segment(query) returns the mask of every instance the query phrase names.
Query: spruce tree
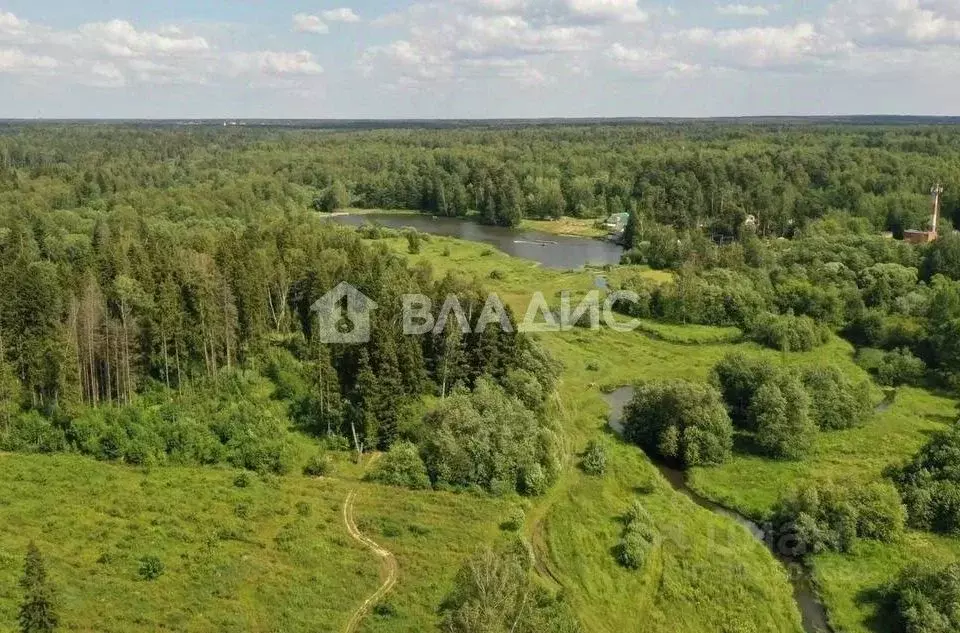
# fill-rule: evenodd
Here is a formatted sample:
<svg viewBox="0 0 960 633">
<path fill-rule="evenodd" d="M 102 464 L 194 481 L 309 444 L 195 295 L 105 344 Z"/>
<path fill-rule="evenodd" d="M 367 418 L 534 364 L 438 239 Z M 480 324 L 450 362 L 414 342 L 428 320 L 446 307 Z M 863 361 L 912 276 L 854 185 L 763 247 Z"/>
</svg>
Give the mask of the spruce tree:
<svg viewBox="0 0 960 633">
<path fill-rule="evenodd" d="M 41 554 L 35 544 L 31 542 L 27 551 L 24 575 L 19 583 L 24 591 L 24 598 L 19 611 L 19 624 L 21 633 L 49 633 L 55 631 L 60 621 L 55 610 L 54 592 L 47 578 L 45 566 Z"/>
<path fill-rule="evenodd" d="M 637 210 L 635 207 L 630 210 L 623 235 L 623 246 L 628 250 L 632 249 L 636 247 L 639 235 L 640 224 Z"/>
</svg>

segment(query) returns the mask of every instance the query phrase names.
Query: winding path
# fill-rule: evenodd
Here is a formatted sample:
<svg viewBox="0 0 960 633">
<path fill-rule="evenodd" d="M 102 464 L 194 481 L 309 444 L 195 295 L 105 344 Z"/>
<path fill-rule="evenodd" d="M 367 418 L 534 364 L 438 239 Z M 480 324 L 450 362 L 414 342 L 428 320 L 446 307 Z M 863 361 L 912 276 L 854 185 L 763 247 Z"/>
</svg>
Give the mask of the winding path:
<svg viewBox="0 0 960 633">
<path fill-rule="evenodd" d="M 354 503 L 356 496 L 356 492 L 350 492 L 346 497 L 343 508 L 343 518 L 345 526 L 353 539 L 361 543 L 371 550 L 382 559 L 381 576 L 384 580 L 380 587 L 371 596 L 366 599 L 354 613 L 344 628 L 342 633 L 354 633 L 358 628 L 361 622 L 373 606 L 391 591 L 397 581 L 399 572 L 399 566 L 393 554 L 362 534 L 356 525 L 354 517 Z"/>
</svg>

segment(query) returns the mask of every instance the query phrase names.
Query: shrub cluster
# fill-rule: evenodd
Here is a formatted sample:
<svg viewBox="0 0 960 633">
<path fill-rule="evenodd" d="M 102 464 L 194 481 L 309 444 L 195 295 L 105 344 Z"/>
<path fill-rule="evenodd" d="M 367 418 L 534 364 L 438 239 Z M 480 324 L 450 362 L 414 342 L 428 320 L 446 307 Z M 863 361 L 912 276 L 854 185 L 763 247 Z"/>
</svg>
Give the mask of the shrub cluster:
<svg viewBox="0 0 960 633">
<path fill-rule="evenodd" d="M 908 465 L 891 473 L 908 510 L 911 525 L 919 529 L 948 533 L 960 534 L 960 427 L 955 427 L 949 431 L 935 436 Z"/>
<path fill-rule="evenodd" d="M 638 445 L 651 454 L 686 467 L 724 463 L 731 456 L 733 444 L 733 427 L 718 391 L 711 385 L 680 380 L 645 382 L 636 388 L 634 397 L 624 411 L 624 432 L 626 439 Z"/>
<path fill-rule="evenodd" d="M 830 332 L 829 328 L 814 321 L 811 317 L 803 315 L 765 313 L 758 316 L 747 325 L 747 332 L 751 339 L 770 348 L 783 351 L 801 352 L 813 350 L 829 340 Z"/>
<path fill-rule="evenodd" d="M 392 446 L 379 462 L 376 469 L 369 475 L 368 479 L 388 485 L 399 486 L 414 489 L 422 489 L 430 487 L 430 480 L 427 474 L 427 470 L 415 444 L 408 442 L 398 442 Z"/>
<path fill-rule="evenodd" d="M 531 552 L 518 539 L 499 549 L 485 548 L 473 555 L 458 573 L 453 590 L 442 604 L 443 630 L 449 633 L 505 632 L 520 633 L 583 633 L 583 628 L 562 596 L 551 595 L 534 582 L 530 575 Z"/>
<path fill-rule="evenodd" d="M 895 629 L 899 633 L 947 633 L 960 630 L 960 562 L 944 566 L 922 565 L 912 566 L 903 571 L 891 588 L 889 594 L 891 605 L 896 618 Z"/>
<path fill-rule="evenodd" d="M 635 500 L 630 507 L 624 517 L 624 529 L 620 540 L 616 548 L 617 561 L 623 566 L 629 569 L 636 570 L 643 567 L 651 552 L 659 541 L 659 533 L 650 515 L 640 502 Z"/>
<path fill-rule="evenodd" d="M 294 446 L 287 430 L 289 425 L 282 405 L 266 397 L 272 392 L 270 382 L 253 371 L 223 372 L 218 379 L 172 399 L 166 394 L 147 392 L 132 405 L 120 407 L 83 408 L 75 417 L 61 416 L 50 419 L 32 411 L 19 415 L 13 420 L 9 434 L 0 437 L 0 449 L 25 452 L 54 452 L 68 449 L 103 460 L 145 466 L 163 464 L 196 465 L 224 463 L 243 469 L 282 474 L 291 471 L 295 455 Z"/>
<path fill-rule="evenodd" d="M 596 476 L 602 475 L 606 472 L 607 460 L 607 450 L 605 445 L 597 439 L 594 439 L 589 442 L 581 462 L 581 466 L 585 473 Z"/>
<path fill-rule="evenodd" d="M 806 554 L 830 550 L 842 552 L 849 552 L 860 538 L 892 542 L 903 533 L 907 513 L 894 487 L 887 483 L 876 482 L 852 487 L 829 483 L 802 485 L 791 494 L 781 499 L 775 511 L 775 523 L 782 543 L 787 539 L 796 541 L 796 551 L 783 553 Z"/>
<path fill-rule="evenodd" d="M 803 457 L 812 449 L 817 430 L 830 430 L 850 428 L 863 422 L 871 413 L 871 395 L 869 382 L 855 381 L 835 366 L 811 366 L 798 371 L 780 369 L 768 360 L 755 358 L 737 353 L 728 355 L 717 364 L 713 371 L 713 381 L 718 387 L 728 407 L 734 426 L 750 435 L 757 450 L 763 454 L 776 458 L 795 459 Z"/>
</svg>

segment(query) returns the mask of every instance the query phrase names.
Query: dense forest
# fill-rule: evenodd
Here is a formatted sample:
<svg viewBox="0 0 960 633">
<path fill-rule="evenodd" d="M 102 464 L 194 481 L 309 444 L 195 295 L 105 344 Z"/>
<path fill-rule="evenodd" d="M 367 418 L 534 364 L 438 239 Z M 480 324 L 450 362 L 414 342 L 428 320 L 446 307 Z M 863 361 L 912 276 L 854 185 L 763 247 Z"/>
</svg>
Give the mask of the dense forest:
<svg viewBox="0 0 960 633">
<path fill-rule="evenodd" d="M 523 217 L 601 217 L 634 209 L 654 221 L 683 230 L 701 228 L 716 236 L 737 236 L 747 215 L 755 216 L 760 236 L 788 235 L 795 229 L 837 210 L 861 218 L 874 230 L 921 229 L 930 220 L 928 192 L 937 180 L 945 186 L 943 214 L 951 222 L 960 211 L 960 132 L 949 126 L 726 125 L 705 123 L 620 126 L 570 126 L 436 130 L 411 129 L 363 131 L 190 128 L 161 129 L 129 127 L 6 127 L 0 145 L 0 187 L 21 193 L 14 198 L 26 210 L 132 207 L 182 217 L 189 215 L 248 216 L 258 205 L 311 204 L 327 210 L 343 207 L 410 209 L 451 216 L 477 213 L 482 221 L 513 226 Z"/>
</svg>

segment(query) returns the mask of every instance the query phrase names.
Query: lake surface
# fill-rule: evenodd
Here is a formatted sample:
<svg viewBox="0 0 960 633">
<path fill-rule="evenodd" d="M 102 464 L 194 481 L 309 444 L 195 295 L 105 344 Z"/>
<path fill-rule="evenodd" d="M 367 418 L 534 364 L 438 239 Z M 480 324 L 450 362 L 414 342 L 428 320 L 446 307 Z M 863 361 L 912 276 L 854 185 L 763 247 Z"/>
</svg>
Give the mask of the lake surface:
<svg viewBox="0 0 960 633">
<path fill-rule="evenodd" d="M 729 519 L 744 527 L 755 538 L 764 543 L 787 570 L 793 586 L 794 599 L 801 614 L 803 627 L 807 633 L 830 633 L 830 629 L 826 612 L 816 593 L 809 571 L 798 561 L 777 551 L 777 539 L 770 537 L 766 529 L 735 511 L 720 505 L 698 494 L 687 485 L 686 473 L 651 459 L 657 468 L 674 489 L 688 497 L 697 505 L 719 515 Z M 622 437 L 624 432 L 623 416 L 625 408 L 632 398 L 634 391 L 634 387 L 624 387 L 604 396 L 611 409 L 608 424 L 617 435 Z"/>
<path fill-rule="evenodd" d="M 411 227 L 421 232 L 488 244 L 512 256 L 537 262 L 549 268 L 563 270 L 575 270 L 589 264 L 602 266 L 619 264 L 623 249 L 615 243 L 601 239 L 570 236 L 559 236 L 543 232 L 482 225 L 473 221 L 460 218 L 435 217 L 423 214 L 406 214 L 377 213 L 356 215 L 351 214 L 330 216 L 329 220 L 352 226 L 360 226 L 366 223 L 372 223 L 395 229 Z"/>
</svg>

